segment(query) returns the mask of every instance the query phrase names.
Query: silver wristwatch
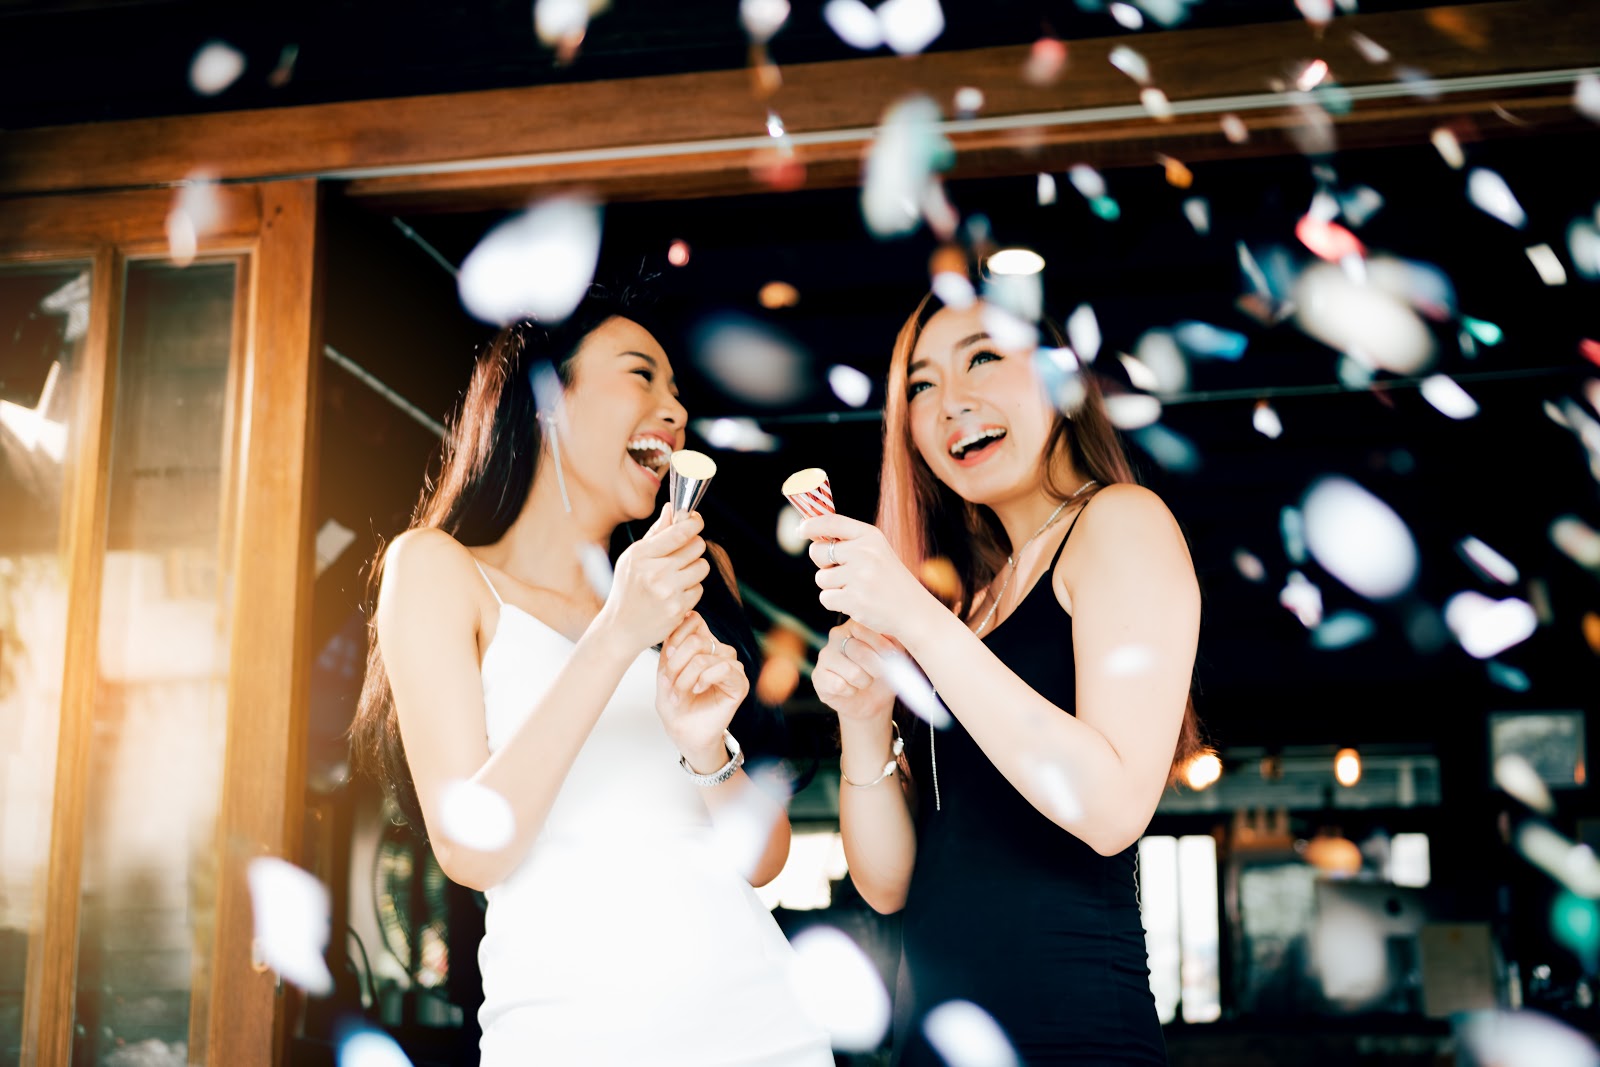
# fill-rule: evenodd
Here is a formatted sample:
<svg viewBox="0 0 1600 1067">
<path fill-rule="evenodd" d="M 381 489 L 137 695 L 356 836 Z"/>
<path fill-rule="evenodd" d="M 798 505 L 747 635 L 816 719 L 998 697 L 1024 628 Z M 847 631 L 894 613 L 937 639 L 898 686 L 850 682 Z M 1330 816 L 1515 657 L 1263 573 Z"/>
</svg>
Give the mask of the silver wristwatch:
<svg viewBox="0 0 1600 1067">
<path fill-rule="evenodd" d="M 706 775 L 699 774 L 690 766 L 686 758 L 680 754 L 679 765 L 698 786 L 707 787 L 719 785 L 730 779 L 744 764 L 744 756 L 738 743 L 730 731 L 724 730 L 725 746 L 730 755 L 727 763 L 713 773 Z"/>
</svg>

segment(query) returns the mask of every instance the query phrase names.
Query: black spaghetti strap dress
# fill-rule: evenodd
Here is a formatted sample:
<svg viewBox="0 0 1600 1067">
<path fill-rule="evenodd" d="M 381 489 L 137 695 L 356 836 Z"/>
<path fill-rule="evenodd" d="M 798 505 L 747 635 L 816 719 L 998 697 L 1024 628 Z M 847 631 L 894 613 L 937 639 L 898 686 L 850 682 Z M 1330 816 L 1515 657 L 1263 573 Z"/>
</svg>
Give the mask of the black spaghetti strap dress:
<svg viewBox="0 0 1600 1067">
<path fill-rule="evenodd" d="M 926 1041 L 922 1023 L 930 1010 L 953 999 L 974 1002 L 998 1021 L 1025 1065 L 1165 1065 L 1164 1041 L 1149 983 L 1146 947 L 1136 890 L 1136 846 L 1106 858 L 1035 810 L 997 770 L 958 722 L 939 732 L 936 744 L 939 795 L 936 808 L 927 724 L 918 719 L 909 735 L 908 752 L 917 783 L 916 862 L 902 918 L 903 953 L 896 997 L 895 1062 L 903 1067 L 942 1067 L 943 1061 Z M 1070 713 L 1076 704 L 1070 618 L 1053 595 L 1051 577 L 1062 552 L 1059 547 L 1048 568 L 1009 617 L 982 638 L 993 653 L 1034 690 Z M 1078 517 L 1061 540 L 1063 549 Z"/>
</svg>

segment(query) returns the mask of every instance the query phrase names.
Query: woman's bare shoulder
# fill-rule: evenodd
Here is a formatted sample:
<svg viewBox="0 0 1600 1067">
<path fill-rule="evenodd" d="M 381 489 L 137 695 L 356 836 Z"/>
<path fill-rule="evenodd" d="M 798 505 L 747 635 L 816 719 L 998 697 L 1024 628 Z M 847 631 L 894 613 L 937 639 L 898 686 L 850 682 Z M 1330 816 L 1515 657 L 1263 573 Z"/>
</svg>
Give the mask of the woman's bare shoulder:
<svg viewBox="0 0 1600 1067">
<path fill-rule="evenodd" d="M 449 602 L 471 603 L 470 585 L 466 580 L 475 571 L 473 554 L 449 533 L 434 527 L 418 527 L 406 531 L 396 537 L 385 552 L 379 602 L 396 598 L 408 600 L 415 594 L 425 593 L 430 603 L 443 605 Z"/>
</svg>

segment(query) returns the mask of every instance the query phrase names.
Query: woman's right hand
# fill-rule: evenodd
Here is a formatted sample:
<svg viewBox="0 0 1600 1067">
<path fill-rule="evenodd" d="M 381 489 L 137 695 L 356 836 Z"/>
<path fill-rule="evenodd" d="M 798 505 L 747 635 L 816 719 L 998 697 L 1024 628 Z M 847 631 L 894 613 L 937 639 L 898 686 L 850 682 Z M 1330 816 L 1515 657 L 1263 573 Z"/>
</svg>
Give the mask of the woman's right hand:
<svg viewBox="0 0 1600 1067">
<path fill-rule="evenodd" d="M 706 543 L 700 535 L 704 519 L 694 511 L 674 523 L 669 502 L 647 533 L 621 553 L 615 566 L 610 592 L 596 622 L 605 627 L 631 654 L 662 643 L 682 622 L 701 597 L 703 580 L 709 575 L 710 564 L 704 557 Z"/>
<path fill-rule="evenodd" d="M 889 718 L 892 713 L 896 694 L 888 682 L 881 656 L 900 651 L 890 639 L 851 620 L 830 630 L 828 642 L 819 654 L 812 676 L 812 682 L 819 698 L 844 720 L 867 722 Z"/>
</svg>

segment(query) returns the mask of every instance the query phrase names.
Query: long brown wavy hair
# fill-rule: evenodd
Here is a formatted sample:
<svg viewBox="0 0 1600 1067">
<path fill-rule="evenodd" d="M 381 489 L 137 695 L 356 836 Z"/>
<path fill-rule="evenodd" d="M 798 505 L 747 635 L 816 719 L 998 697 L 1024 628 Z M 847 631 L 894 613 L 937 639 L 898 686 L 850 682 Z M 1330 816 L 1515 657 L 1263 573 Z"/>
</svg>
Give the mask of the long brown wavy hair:
<svg viewBox="0 0 1600 1067">
<path fill-rule="evenodd" d="M 923 574 L 927 561 L 942 557 L 954 566 L 956 588 L 932 590 L 957 614 L 967 616 L 978 593 L 990 586 L 1006 563 L 1012 547 L 1004 528 L 990 509 L 966 501 L 937 478 L 911 440 L 907 390 L 910 360 L 927 322 L 945 306 L 935 295 L 926 295 L 899 332 L 889 366 L 883 428 L 883 457 L 877 525 L 912 574 Z M 1086 501 L 1106 485 L 1139 481 L 1106 408 L 1103 391 L 1094 373 L 1086 367 L 1079 374 L 1084 396 L 1069 418 L 1058 409 L 1045 448 L 1041 475 L 1045 491 L 1054 499 L 1067 500 L 1079 486 L 1065 484 L 1069 469 L 1098 483 L 1086 493 Z M 1168 779 L 1173 783 L 1190 760 L 1207 750 L 1190 689 Z M 1058 348 L 1067 345 L 1061 329 L 1047 318 L 1040 323 L 1045 337 Z"/>
</svg>

